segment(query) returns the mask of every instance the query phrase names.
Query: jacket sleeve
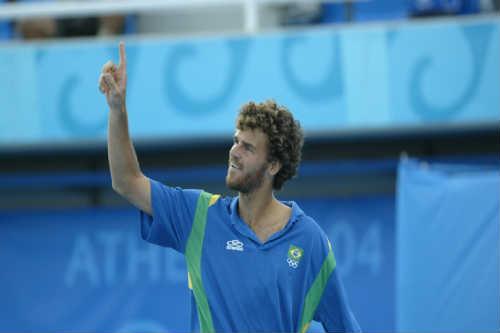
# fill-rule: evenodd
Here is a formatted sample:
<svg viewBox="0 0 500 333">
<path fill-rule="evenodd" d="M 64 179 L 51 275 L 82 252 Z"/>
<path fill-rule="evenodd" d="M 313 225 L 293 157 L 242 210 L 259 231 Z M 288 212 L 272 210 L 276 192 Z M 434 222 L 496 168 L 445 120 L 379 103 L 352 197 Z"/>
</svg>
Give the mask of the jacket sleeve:
<svg viewBox="0 0 500 333">
<path fill-rule="evenodd" d="M 184 254 L 186 244 L 192 225 L 198 199 L 201 192 L 200 190 L 185 190 L 181 188 L 175 188 L 164 185 L 150 178 L 152 210 L 152 216 L 140 211 L 140 217 L 141 235 L 144 240 L 159 245 L 172 248 Z"/>
</svg>

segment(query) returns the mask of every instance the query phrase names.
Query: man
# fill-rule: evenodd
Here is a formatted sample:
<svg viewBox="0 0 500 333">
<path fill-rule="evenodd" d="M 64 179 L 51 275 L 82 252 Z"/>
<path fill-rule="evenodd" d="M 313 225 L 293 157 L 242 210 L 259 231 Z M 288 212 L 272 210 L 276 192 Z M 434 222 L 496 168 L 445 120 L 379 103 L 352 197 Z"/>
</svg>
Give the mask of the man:
<svg viewBox="0 0 500 333">
<path fill-rule="evenodd" d="M 283 183 L 295 175 L 300 160 L 303 136 L 300 126 L 288 111 L 272 102 L 259 104 L 251 103 L 244 105 L 238 117 L 233 146 L 230 150 L 226 183 L 228 187 L 239 192 L 238 198 L 225 198 L 202 191 L 168 187 L 146 177 L 141 172 L 128 130 L 126 104 L 126 58 L 124 44 L 120 43 L 120 66 L 109 62 L 104 65 L 99 82 L 100 89 L 106 96 L 110 110 L 109 117 L 108 153 L 113 188 L 141 210 L 141 231 L 143 239 L 156 244 L 173 248 L 185 255 L 188 268 L 188 284 L 192 292 L 192 308 L 191 323 L 193 332 L 305 332 L 313 319 L 321 322 L 327 331 L 358 332 L 359 327 L 346 302 L 342 286 L 335 269 L 335 260 L 328 238 L 311 217 L 307 217 L 295 202 L 279 202 L 272 192 L 281 188 Z"/>
</svg>

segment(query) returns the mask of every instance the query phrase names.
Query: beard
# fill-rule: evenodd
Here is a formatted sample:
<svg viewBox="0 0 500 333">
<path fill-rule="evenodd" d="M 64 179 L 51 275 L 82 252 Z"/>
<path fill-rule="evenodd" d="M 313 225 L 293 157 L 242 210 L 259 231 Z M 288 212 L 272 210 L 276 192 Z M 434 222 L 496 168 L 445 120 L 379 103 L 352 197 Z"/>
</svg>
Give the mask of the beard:
<svg viewBox="0 0 500 333">
<path fill-rule="evenodd" d="M 242 175 L 234 175 L 231 177 L 229 171 L 226 177 L 226 186 L 230 189 L 242 193 L 247 194 L 253 191 L 261 186 L 264 180 L 265 174 L 267 167 L 267 163 L 266 162 L 255 171 L 251 172 L 247 172 L 237 171 L 242 173 Z"/>
</svg>

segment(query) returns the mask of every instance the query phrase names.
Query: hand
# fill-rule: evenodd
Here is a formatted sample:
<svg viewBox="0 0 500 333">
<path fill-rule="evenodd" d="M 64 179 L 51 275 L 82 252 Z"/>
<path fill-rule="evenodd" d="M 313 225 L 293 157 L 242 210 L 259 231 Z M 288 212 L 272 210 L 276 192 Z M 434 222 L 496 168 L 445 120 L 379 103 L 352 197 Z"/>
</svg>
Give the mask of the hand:
<svg viewBox="0 0 500 333">
<path fill-rule="evenodd" d="M 108 61 L 103 67 L 99 79 L 99 88 L 102 93 L 105 94 L 108 104 L 111 110 L 125 111 L 126 86 L 127 80 L 125 46 L 124 42 L 120 42 L 119 47 L 119 53 L 120 61 L 118 67 L 111 61 Z"/>
</svg>

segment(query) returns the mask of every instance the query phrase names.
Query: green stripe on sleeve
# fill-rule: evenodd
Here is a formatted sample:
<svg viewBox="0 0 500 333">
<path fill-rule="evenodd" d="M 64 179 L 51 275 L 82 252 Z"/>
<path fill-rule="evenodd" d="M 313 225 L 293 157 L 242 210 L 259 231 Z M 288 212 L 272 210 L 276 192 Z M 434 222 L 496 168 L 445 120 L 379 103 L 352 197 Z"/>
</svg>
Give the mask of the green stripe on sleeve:
<svg viewBox="0 0 500 333">
<path fill-rule="evenodd" d="M 328 254 L 322 265 L 320 270 L 313 283 L 306 295 L 303 307 L 302 315 L 301 320 L 299 325 L 299 329 L 301 333 L 305 333 L 309 325 L 312 320 L 317 307 L 320 301 L 329 278 L 336 266 L 336 263 L 332 249 L 330 248 Z"/>
<path fill-rule="evenodd" d="M 205 232 L 207 217 L 207 213 L 212 194 L 202 191 L 198 200 L 192 228 L 186 246 L 186 259 L 189 273 L 191 278 L 194 296 L 195 297 L 201 332 L 215 332 L 210 309 L 204 288 L 203 287 L 201 275 L 201 262 L 202 248 Z"/>
</svg>

